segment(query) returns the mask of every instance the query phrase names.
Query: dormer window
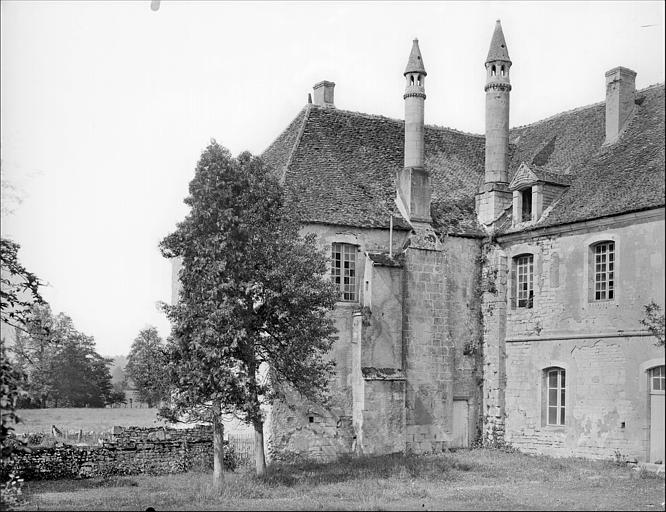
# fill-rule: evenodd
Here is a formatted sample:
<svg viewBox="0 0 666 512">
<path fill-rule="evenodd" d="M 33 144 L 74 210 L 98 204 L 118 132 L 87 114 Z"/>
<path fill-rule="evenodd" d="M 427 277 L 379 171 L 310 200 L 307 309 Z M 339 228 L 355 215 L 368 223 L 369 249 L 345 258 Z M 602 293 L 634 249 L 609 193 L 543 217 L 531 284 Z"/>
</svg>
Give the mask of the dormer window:
<svg viewBox="0 0 666 512">
<path fill-rule="evenodd" d="M 571 177 L 559 171 L 533 165 L 531 169 L 524 161 L 519 167 L 509 185 L 509 189 L 513 191 L 513 202 L 512 221 L 513 225 L 529 222 L 539 222 L 545 210 L 565 192 L 571 181 Z"/>
<path fill-rule="evenodd" d="M 521 210 L 521 222 L 527 222 L 532 220 L 532 187 L 525 189 L 520 192 L 522 201 Z"/>
</svg>

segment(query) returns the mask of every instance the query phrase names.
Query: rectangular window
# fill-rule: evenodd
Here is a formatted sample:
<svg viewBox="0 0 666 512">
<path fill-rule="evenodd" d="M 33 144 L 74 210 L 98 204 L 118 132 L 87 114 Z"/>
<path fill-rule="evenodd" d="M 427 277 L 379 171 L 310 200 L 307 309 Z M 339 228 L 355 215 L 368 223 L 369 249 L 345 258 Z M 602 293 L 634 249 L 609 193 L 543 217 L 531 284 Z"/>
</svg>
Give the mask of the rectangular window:
<svg viewBox="0 0 666 512">
<path fill-rule="evenodd" d="M 356 271 L 355 267 L 356 259 L 356 246 L 348 244 L 336 243 L 332 243 L 331 275 L 333 282 L 337 285 L 340 292 L 340 301 L 357 301 L 356 280 Z"/>
<path fill-rule="evenodd" d="M 594 264 L 594 300 L 598 301 L 614 299 L 615 268 L 614 247 L 614 242 L 610 241 L 600 243 L 593 246 Z"/>
<path fill-rule="evenodd" d="M 665 366 L 659 366 L 650 370 L 651 384 L 651 391 L 661 391 L 663 392 L 666 388 L 666 381 Z"/>
<path fill-rule="evenodd" d="M 547 371 L 547 425 L 565 425 L 565 388 L 566 384 L 565 379 L 565 370 L 561 369 L 553 369 Z"/>
<path fill-rule="evenodd" d="M 533 255 L 524 255 L 516 258 L 516 289 L 517 307 L 532 308 L 533 304 Z"/>
<path fill-rule="evenodd" d="M 521 222 L 532 221 L 532 192 L 531 187 L 521 192 L 522 198 L 522 217 Z"/>
</svg>

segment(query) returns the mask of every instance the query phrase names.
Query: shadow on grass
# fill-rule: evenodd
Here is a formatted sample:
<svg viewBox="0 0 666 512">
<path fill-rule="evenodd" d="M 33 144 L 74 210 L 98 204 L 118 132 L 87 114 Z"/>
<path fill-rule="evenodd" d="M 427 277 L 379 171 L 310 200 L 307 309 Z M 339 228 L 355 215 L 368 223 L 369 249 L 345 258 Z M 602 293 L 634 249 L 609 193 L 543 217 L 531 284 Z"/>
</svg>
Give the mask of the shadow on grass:
<svg viewBox="0 0 666 512">
<path fill-rule="evenodd" d="M 444 455 L 430 456 L 423 456 L 395 454 L 381 456 L 343 457 L 333 462 L 316 462 L 312 461 L 288 464 L 276 463 L 269 466 L 266 476 L 260 478 L 254 477 L 270 487 L 303 485 L 311 486 L 331 484 L 360 479 L 417 478 L 428 480 L 451 480 L 456 472 L 466 472 L 475 468 L 473 464 L 458 461 Z"/>
<path fill-rule="evenodd" d="M 41 493 L 50 492 L 54 493 L 71 492 L 81 490 L 102 488 L 135 487 L 139 485 L 135 480 L 125 477 L 111 477 L 107 478 L 79 479 L 46 480 L 26 482 L 25 490 L 29 493 Z"/>
</svg>

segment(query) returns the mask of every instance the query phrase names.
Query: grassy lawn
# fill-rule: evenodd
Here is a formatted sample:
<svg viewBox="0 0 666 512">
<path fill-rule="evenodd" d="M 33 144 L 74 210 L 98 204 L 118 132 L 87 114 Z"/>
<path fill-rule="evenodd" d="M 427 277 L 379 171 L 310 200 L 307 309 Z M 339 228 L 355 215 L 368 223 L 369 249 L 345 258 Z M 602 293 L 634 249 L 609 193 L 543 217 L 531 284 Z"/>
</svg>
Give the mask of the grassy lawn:
<svg viewBox="0 0 666 512">
<path fill-rule="evenodd" d="M 157 421 L 157 408 L 48 408 L 46 409 L 23 409 L 16 412 L 22 421 L 12 425 L 17 434 L 37 432 L 51 433 L 51 425 L 55 425 L 62 431 L 77 430 L 100 432 L 107 431 L 114 426 L 133 426 L 146 427 L 163 425 L 164 421 Z"/>
<path fill-rule="evenodd" d="M 326 509 L 375 510 L 389 509 L 402 510 L 532 510 L 536 509 L 585 510 L 663 510 L 664 479 L 651 473 L 640 472 L 608 462 L 530 456 L 496 450 L 479 449 L 434 456 L 390 456 L 344 460 L 326 464 L 308 463 L 289 465 L 271 465 L 267 478 L 257 479 L 249 469 L 226 474 L 226 490 L 219 496 L 211 489 L 211 473 L 192 473 L 155 477 L 143 476 L 25 483 L 24 494 L 28 501 L 21 506 L 27 510 L 144 510 L 151 505 L 157 510 L 322 510 Z"/>
</svg>

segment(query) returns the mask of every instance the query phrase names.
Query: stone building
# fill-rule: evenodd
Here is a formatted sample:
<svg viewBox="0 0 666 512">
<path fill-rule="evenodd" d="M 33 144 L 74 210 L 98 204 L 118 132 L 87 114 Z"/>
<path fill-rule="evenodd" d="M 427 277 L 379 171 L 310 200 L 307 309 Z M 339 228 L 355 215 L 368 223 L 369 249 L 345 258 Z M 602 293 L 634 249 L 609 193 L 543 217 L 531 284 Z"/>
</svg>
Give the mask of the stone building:
<svg viewBox="0 0 666 512">
<path fill-rule="evenodd" d="M 427 71 L 416 39 L 405 70 L 405 121 L 336 109 L 333 82 L 316 83 L 313 98 L 262 155 L 280 176 L 303 221 L 303 231 L 316 233 L 322 246 L 331 256 L 331 279 L 340 286 L 340 300 L 333 313 L 339 333 L 332 355 L 338 367 L 332 386 L 334 402 L 330 410 L 308 403 L 275 403 L 265 424 L 270 457 L 292 453 L 327 458 L 346 453 L 380 454 L 401 451 L 423 452 L 468 445 L 476 441 L 508 442 L 526 452 L 605 458 L 618 452 L 645 462 L 664 459 L 664 352 L 640 323 L 643 306 L 653 300 L 664 306 L 664 84 L 635 91 L 635 72 L 620 66 L 606 73 L 606 100 L 521 127 L 509 128 L 511 58 L 498 20 L 486 60 L 486 133 L 482 136 L 424 124 Z"/>
</svg>

